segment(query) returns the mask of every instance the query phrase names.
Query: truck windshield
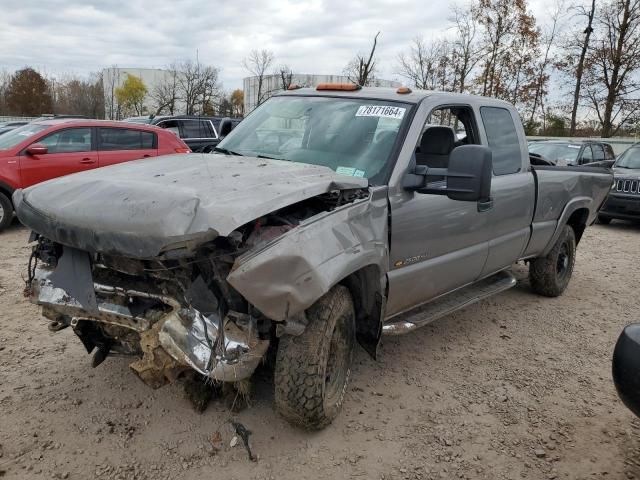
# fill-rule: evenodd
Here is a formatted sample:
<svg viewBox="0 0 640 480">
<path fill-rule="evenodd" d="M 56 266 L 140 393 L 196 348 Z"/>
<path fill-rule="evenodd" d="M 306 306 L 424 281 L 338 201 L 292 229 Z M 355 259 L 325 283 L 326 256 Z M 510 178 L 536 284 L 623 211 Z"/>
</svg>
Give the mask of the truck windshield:
<svg viewBox="0 0 640 480">
<path fill-rule="evenodd" d="M 248 116 L 219 145 L 218 150 L 241 155 L 272 158 L 329 167 L 339 174 L 368 178 L 373 185 L 383 183 L 390 166 L 389 160 L 400 131 L 409 117 L 411 104 L 369 99 L 292 96 L 272 97 Z"/>
<path fill-rule="evenodd" d="M 575 164 L 581 147 L 579 145 L 552 143 L 541 143 L 531 143 L 529 146 L 529 152 L 541 155 L 543 157 L 548 160 L 555 161 L 565 161 L 569 164 Z"/>
<path fill-rule="evenodd" d="M 5 133 L 0 136 L 0 150 L 5 150 L 10 149 L 32 136 L 48 127 L 48 125 L 32 124 L 28 124 Z"/>
<path fill-rule="evenodd" d="M 640 146 L 634 146 L 626 150 L 618 159 L 615 163 L 615 167 L 631 169 L 640 169 Z"/>
</svg>

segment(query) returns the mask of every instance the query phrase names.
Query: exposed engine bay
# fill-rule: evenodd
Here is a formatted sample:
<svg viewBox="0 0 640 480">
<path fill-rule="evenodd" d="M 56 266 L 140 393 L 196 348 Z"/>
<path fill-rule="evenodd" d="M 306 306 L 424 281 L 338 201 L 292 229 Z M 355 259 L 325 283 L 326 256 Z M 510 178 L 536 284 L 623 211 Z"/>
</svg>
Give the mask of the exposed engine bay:
<svg viewBox="0 0 640 480">
<path fill-rule="evenodd" d="M 130 258 L 102 252 L 90 252 L 55 242 L 37 233 L 32 234 L 33 249 L 29 264 L 26 292 L 33 302 L 42 306 L 43 315 L 51 321 L 49 329 L 55 332 L 71 326 L 89 353 L 94 352 L 93 365 L 97 366 L 110 354 L 135 356 L 130 368 L 146 383 L 155 388 L 176 380 L 182 373 L 191 369 L 216 381 L 236 382 L 250 377 L 266 353 L 273 338 L 284 333 L 298 335 L 305 329 L 304 311 L 288 303 L 279 309 L 284 315 L 268 315 L 247 299 L 230 281 L 230 275 L 241 268 L 244 258 L 253 258 L 293 230 L 314 221 L 319 215 L 360 203 L 369 204 L 370 192 L 365 188 L 332 191 L 309 198 L 254 220 L 224 236 L 219 236 L 193 248 L 170 250 L 155 258 Z M 279 272 L 272 270 L 273 282 L 277 283 Z M 243 291 L 246 282 L 236 281 Z"/>
</svg>

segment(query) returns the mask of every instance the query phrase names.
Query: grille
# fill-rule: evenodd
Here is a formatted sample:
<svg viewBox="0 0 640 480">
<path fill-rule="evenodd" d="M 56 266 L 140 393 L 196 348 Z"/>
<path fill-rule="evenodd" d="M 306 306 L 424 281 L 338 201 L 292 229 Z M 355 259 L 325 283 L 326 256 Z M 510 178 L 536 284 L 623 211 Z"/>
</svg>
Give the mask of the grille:
<svg viewBox="0 0 640 480">
<path fill-rule="evenodd" d="M 636 179 L 616 179 L 616 186 L 615 190 L 616 192 L 632 194 L 640 194 L 640 180 Z"/>
</svg>

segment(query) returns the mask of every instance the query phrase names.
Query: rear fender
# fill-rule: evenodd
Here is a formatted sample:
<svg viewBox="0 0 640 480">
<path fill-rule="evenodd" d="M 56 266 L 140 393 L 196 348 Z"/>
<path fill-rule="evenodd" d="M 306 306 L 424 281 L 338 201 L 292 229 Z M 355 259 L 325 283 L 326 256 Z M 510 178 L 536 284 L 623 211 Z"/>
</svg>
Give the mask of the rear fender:
<svg viewBox="0 0 640 480">
<path fill-rule="evenodd" d="M 540 256 L 544 257 L 550 252 L 560 236 L 565 225 L 570 224 L 576 231 L 576 242 L 578 243 L 584 229 L 588 223 L 589 219 L 593 212 L 593 199 L 585 196 L 580 196 L 569 201 L 563 210 L 557 223 L 553 234 L 548 244 Z"/>
</svg>

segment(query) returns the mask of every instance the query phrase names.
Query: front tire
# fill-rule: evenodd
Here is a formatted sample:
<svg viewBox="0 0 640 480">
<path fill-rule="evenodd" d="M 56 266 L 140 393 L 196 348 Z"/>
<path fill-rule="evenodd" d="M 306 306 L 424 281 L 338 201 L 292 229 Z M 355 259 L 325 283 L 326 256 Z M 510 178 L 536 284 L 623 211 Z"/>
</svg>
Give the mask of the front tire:
<svg viewBox="0 0 640 480">
<path fill-rule="evenodd" d="M 529 277 L 532 288 L 538 294 L 549 297 L 556 297 L 562 294 L 566 288 L 571 278 L 575 262 L 576 246 L 575 234 L 573 228 L 566 224 L 551 251 L 544 257 L 537 258 L 531 261 L 529 268 Z"/>
<path fill-rule="evenodd" d="M 308 325 L 300 336 L 283 336 L 280 340 L 277 354 L 274 378 L 275 388 L 275 406 L 277 411 L 290 422 L 307 429 L 320 429 L 331 423 L 341 410 L 350 375 L 355 341 L 355 315 L 352 297 L 346 287 L 338 285 L 332 289 L 307 310 Z"/>
<path fill-rule="evenodd" d="M 13 217 L 13 207 L 11 202 L 8 197 L 1 193 L 0 194 L 0 232 L 6 228 L 11 224 Z"/>
</svg>

